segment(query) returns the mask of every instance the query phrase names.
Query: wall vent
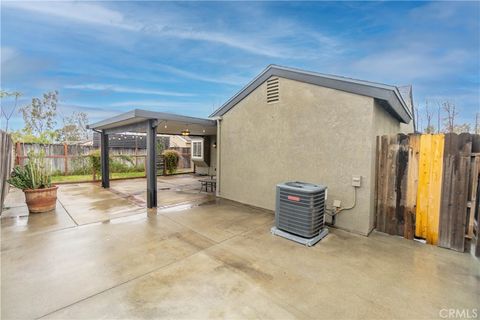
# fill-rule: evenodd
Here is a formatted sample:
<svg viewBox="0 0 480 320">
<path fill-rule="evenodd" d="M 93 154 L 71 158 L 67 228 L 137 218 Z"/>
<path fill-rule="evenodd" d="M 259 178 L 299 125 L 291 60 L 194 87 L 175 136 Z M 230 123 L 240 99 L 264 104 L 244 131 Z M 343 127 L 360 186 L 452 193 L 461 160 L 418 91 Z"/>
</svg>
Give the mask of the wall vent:
<svg viewBox="0 0 480 320">
<path fill-rule="evenodd" d="M 276 77 L 275 78 L 271 78 L 267 80 L 267 103 L 271 103 L 278 102 L 279 100 L 279 79 L 280 78 Z"/>
</svg>

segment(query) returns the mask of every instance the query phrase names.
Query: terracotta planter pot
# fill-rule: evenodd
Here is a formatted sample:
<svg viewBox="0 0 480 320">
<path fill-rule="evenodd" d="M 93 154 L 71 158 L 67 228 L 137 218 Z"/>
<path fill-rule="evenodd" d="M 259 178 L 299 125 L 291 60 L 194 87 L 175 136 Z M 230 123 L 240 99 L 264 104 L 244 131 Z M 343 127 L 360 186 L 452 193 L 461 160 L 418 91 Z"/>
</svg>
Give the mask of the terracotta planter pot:
<svg viewBox="0 0 480 320">
<path fill-rule="evenodd" d="M 58 186 L 54 186 L 50 188 L 38 189 L 28 189 L 24 190 L 27 205 L 30 213 L 38 213 L 50 211 L 55 209 L 56 205 L 57 196 L 57 192 Z"/>
</svg>

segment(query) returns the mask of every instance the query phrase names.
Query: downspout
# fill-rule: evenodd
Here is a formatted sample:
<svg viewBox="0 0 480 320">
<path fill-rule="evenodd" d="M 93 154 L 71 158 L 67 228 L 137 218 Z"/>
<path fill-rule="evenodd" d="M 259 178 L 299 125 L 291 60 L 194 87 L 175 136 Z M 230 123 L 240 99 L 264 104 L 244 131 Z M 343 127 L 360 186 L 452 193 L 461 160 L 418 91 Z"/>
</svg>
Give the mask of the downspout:
<svg viewBox="0 0 480 320">
<path fill-rule="evenodd" d="M 212 120 L 216 120 L 217 126 L 217 135 L 216 139 L 217 151 L 216 149 L 217 155 L 217 164 L 216 181 L 217 179 L 216 186 L 216 196 L 220 198 L 221 192 L 220 193 L 221 187 L 221 123 L 222 117 L 216 117 Z"/>
</svg>

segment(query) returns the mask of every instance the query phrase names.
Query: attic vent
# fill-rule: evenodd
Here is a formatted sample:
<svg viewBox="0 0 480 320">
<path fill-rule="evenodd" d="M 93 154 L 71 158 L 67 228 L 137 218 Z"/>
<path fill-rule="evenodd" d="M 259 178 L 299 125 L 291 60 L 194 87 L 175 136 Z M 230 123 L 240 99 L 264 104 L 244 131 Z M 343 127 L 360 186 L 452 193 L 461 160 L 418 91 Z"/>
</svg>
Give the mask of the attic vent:
<svg viewBox="0 0 480 320">
<path fill-rule="evenodd" d="M 271 103 L 278 102 L 279 100 L 279 78 L 269 78 L 271 79 L 267 80 L 267 103 Z"/>
</svg>

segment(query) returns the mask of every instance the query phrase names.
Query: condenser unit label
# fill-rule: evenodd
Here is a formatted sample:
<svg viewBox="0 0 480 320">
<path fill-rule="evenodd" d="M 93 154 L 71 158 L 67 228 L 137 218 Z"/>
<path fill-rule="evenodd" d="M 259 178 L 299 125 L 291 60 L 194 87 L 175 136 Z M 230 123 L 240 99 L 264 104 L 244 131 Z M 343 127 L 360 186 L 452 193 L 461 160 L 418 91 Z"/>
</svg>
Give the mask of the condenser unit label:
<svg viewBox="0 0 480 320">
<path fill-rule="evenodd" d="M 288 200 L 299 202 L 300 201 L 300 197 L 294 196 L 289 195 L 287 198 L 288 198 Z"/>
</svg>

